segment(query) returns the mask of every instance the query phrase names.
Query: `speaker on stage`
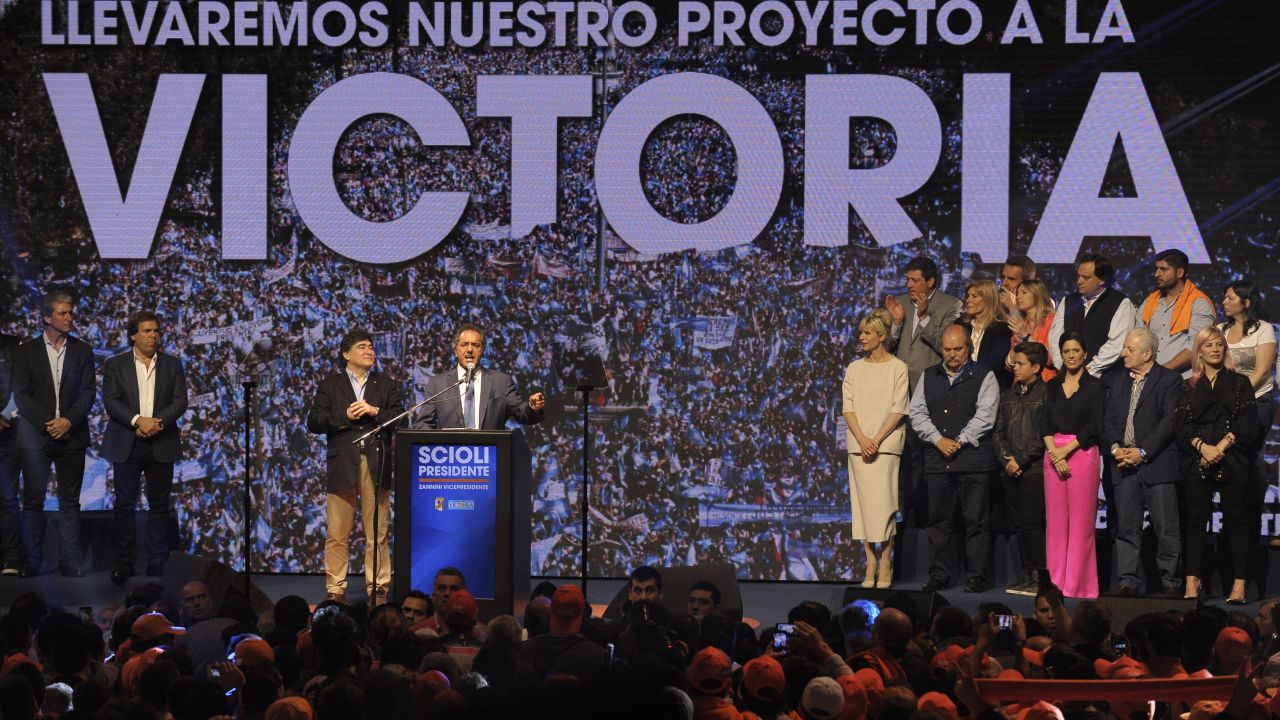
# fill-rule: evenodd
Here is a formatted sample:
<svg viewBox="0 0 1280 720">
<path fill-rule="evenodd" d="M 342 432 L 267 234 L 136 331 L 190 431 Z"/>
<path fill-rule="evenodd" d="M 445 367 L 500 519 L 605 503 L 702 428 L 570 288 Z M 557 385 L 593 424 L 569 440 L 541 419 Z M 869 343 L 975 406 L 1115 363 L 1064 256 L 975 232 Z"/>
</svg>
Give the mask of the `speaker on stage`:
<svg viewBox="0 0 1280 720">
<path fill-rule="evenodd" d="M 858 599 L 866 599 L 882 607 L 889 598 L 901 595 L 908 596 L 919 608 L 919 618 L 928 619 L 940 609 L 951 604 L 939 592 L 927 592 L 894 588 L 883 589 L 865 588 L 858 586 L 846 586 L 841 594 L 837 596 L 839 600 L 838 606 L 832 609 L 837 615 L 843 607 Z"/>
<path fill-rule="evenodd" d="M 212 605 L 216 610 L 228 596 L 243 597 L 244 578 L 243 574 L 218 561 L 174 551 L 169 555 L 162 581 L 163 596 L 176 606 L 181 607 L 181 589 L 187 582 L 200 581 L 208 588 Z M 261 613 L 272 608 L 272 602 L 256 585 L 252 585 L 249 601 L 255 612 Z"/>
<path fill-rule="evenodd" d="M 1196 599 L 1171 598 L 1159 597 L 1128 597 L 1104 596 L 1098 599 L 1112 613 L 1112 634 L 1123 634 L 1125 625 L 1135 618 L 1143 614 L 1175 611 L 1184 613 L 1194 609 L 1197 603 Z"/>
<path fill-rule="evenodd" d="M 707 580 L 714 584 L 721 593 L 720 611 L 739 622 L 743 616 L 742 600 L 735 569 L 731 564 L 711 563 L 692 566 L 657 568 L 662 577 L 663 605 L 671 614 L 687 612 L 688 595 L 693 584 L 700 580 Z M 629 580 L 612 599 L 604 614 L 605 619 L 612 619 L 620 616 L 629 593 Z"/>
</svg>

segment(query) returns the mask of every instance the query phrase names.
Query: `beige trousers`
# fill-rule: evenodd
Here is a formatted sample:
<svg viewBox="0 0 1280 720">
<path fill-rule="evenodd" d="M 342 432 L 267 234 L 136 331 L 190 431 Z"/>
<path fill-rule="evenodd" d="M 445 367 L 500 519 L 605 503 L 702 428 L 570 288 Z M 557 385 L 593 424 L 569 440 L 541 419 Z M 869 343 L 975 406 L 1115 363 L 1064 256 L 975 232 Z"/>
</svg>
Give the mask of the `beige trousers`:
<svg viewBox="0 0 1280 720">
<path fill-rule="evenodd" d="M 345 594 L 350 563 L 350 536 L 354 522 L 357 498 L 359 498 L 366 538 L 364 566 L 367 592 L 372 599 L 375 584 L 373 574 L 373 523 L 375 487 L 366 456 L 360 458 L 360 487 L 327 494 L 327 535 L 325 547 L 326 592 Z M 385 592 L 389 589 L 392 572 L 388 542 L 390 519 L 390 491 L 377 492 L 378 512 L 378 576 L 376 586 Z"/>
</svg>

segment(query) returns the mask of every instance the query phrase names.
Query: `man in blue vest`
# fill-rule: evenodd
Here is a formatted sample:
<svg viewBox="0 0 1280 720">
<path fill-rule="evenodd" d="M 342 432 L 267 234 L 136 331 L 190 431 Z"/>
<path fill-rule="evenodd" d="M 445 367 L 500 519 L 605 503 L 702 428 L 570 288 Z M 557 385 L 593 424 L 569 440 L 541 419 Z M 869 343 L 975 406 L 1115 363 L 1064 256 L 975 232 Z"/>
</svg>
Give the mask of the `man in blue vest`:
<svg viewBox="0 0 1280 720">
<path fill-rule="evenodd" d="M 968 593 L 983 592 L 988 586 L 987 572 L 989 505 L 989 487 L 996 465 L 991 434 L 997 414 L 999 398 L 998 384 L 991 370 L 971 361 L 972 345 L 967 329 L 959 325 L 950 325 L 943 331 L 941 341 L 943 363 L 925 370 L 921 375 L 910 404 L 911 426 L 926 444 L 924 474 L 928 497 L 927 533 L 930 549 L 930 577 L 923 590 L 929 593 L 950 587 L 951 573 L 947 561 L 952 532 L 952 519 L 958 495 L 966 527 L 965 549 L 968 576 L 963 590 Z"/>
</svg>

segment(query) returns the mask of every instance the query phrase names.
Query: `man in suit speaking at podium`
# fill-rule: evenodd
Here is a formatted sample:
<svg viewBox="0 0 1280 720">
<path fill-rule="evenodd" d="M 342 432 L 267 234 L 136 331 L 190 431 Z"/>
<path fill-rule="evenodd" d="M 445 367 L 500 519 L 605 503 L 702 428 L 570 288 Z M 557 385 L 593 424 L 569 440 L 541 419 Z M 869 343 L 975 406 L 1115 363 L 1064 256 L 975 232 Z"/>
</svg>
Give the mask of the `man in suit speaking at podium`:
<svg viewBox="0 0 1280 720">
<path fill-rule="evenodd" d="M 456 331 L 453 348 L 459 364 L 455 369 L 435 376 L 427 383 L 426 397 L 443 393 L 437 401 L 428 404 L 414 427 L 429 429 L 461 429 L 502 430 L 510 417 L 522 424 L 535 424 L 543 421 L 546 399 L 542 392 L 533 393 L 527 401 L 523 400 L 513 379 L 507 374 L 490 369 L 482 369 L 479 364 L 484 350 L 483 334 L 479 327 L 466 323 Z M 457 392 L 447 392 L 451 385 L 457 385 Z"/>
</svg>

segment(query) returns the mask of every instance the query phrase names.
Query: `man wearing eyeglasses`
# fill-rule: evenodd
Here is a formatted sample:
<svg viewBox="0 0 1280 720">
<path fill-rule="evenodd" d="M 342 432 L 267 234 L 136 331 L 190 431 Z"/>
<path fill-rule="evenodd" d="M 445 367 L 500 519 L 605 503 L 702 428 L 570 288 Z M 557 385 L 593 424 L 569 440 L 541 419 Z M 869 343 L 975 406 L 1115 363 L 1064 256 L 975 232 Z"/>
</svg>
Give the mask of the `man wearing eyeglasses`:
<svg viewBox="0 0 1280 720">
<path fill-rule="evenodd" d="M 484 334 L 476 325 L 464 324 L 456 331 L 453 347 L 457 361 L 457 367 L 434 377 L 427 383 L 426 397 L 442 393 L 438 401 L 427 405 L 415 427 L 431 429 L 462 428 L 489 430 L 502 430 L 510 418 L 522 424 L 536 424 L 543 420 L 546 399 L 542 392 L 533 393 L 527 400 L 523 399 L 513 379 L 507 374 L 487 368 L 482 369 L 479 363 L 484 351 Z M 457 392 L 448 392 L 449 386 L 457 384 Z"/>
</svg>

